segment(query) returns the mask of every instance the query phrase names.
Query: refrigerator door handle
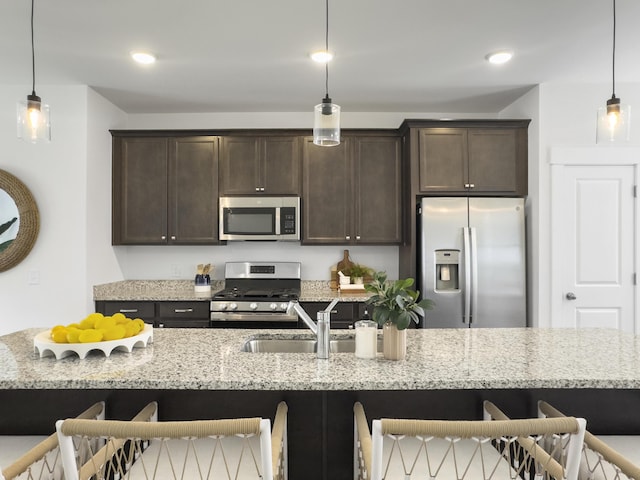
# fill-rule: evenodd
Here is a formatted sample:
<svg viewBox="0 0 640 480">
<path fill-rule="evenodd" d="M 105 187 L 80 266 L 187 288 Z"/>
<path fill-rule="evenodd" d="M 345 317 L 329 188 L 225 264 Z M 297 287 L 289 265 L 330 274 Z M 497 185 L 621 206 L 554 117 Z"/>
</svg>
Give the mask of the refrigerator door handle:
<svg viewBox="0 0 640 480">
<path fill-rule="evenodd" d="M 464 263 L 465 276 L 464 287 L 464 298 L 463 319 L 463 323 L 470 324 L 471 320 L 471 290 L 472 286 L 471 281 L 471 252 L 472 254 L 469 229 L 468 227 L 463 227 Z"/>
<path fill-rule="evenodd" d="M 478 318 L 477 312 L 478 308 L 478 269 L 477 246 L 477 231 L 475 227 L 470 227 L 471 258 L 471 311 L 469 317 L 472 324 L 474 316 Z"/>
</svg>

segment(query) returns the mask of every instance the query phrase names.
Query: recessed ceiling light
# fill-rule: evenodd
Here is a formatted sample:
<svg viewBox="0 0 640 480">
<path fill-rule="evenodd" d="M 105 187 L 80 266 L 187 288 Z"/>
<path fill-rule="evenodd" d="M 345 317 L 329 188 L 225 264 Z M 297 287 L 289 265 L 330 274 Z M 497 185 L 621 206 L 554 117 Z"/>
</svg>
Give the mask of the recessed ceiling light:
<svg viewBox="0 0 640 480">
<path fill-rule="evenodd" d="M 499 51 L 488 54 L 484 57 L 491 63 L 494 64 L 503 64 L 512 59 L 513 53 L 509 51 L 503 51 Z"/>
<path fill-rule="evenodd" d="M 333 56 L 334 55 L 330 52 L 324 51 L 318 51 L 311 53 L 310 57 L 314 61 L 320 63 L 326 63 L 332 60 Z"/>
<path fill-rule="evenodd" d="M 140 64 L 144 64 L 146 65 L 155 63 L 156 59 L 155 55 L 148 52 L 138 51 L 131 52 L 131 56 L 133 60 Z"/>
</svg>

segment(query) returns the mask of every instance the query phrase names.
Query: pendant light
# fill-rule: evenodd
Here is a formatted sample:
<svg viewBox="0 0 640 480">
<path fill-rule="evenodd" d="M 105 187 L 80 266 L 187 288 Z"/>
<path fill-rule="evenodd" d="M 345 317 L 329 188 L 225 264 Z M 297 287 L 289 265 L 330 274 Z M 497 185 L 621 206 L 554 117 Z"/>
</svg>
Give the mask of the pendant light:
<svg viewBox="0 0 640 480">
<path fill-rule="evenodd" d="M 35 60 L 34 37 L 34 0 L 31 0 L 31 41 L 32 63 L 32 93 L 28 95 L 26 101 L 18 101 L 17 129 L 18 137 L 24 140 L 32 143 L 43 142 L 49 142 L 51 138 L 49 106 L 42 103 L 41 98 L 35 94 Z"/>
<path fill-rule="evenodd" d="M 607 100 L 606 105 L 599 108 L 597 118 L 597 143 L 601 143 L 624 142 L 629 140 L 630 126 L 630 106 L 622 104 L 619 99 L 615 94 L 615 58 L 616 24 L 616 0 L 613 0 L 613 38 L 612 61 L 612 94 L 611 98 Z"/>
<path fill-rule="evenodd" d="M 340 144 L 340 106 L 331 102 L 328 91 L 328 61 L 325 65 L 325 95 L 321 104 L 315 105 L 314 111 L 313 143 L 320 146 L 336 146 Z M 328 0 L 326 0 L 326 21 L 325 42 L 326 52 L 329 52 L 328 43 L 329 19 L 329 11 Z"/>
</svg>

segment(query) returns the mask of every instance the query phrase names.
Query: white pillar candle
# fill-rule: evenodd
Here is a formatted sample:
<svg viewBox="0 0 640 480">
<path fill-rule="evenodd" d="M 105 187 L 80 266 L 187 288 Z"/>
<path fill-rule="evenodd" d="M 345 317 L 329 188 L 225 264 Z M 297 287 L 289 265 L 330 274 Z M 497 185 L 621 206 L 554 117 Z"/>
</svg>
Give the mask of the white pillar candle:
<svg viewBox="0 0 640 480">
<path fill-rule="evenodd" d="M 372 359 L 376 358 L 377 350 L 377 324 L 372 321 L 363 320 L 355 323 L 356 338 L 355 339 L 355 356 L 359 358 Z"/>
</svg>

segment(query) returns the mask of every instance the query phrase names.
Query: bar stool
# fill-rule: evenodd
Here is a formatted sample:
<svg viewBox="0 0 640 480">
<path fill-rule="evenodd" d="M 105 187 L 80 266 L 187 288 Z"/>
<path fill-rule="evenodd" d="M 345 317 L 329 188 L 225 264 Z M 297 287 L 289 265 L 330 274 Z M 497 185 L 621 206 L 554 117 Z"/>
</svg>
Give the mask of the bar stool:
<svg viewBox="0 0 640 480">
<path fill-rule="evenodd" d="M 358 402 L 354 406 L 354 479 L 364 480 L 436 478 L 451 479 L 516 479 L 527 473 L 529 478 L 546 473 L 557 479 L 577 480 L 581 445 L 583 441 L 586 421 L 572 417 L 539 419 L 498 420 L 485 410 L 485 420 L 465 421 L 396 419 L 373 419 L 371 434 L 362 405 Z M 566 456 L 557 461 L 539 445 L 545 440 L 553 437 L 563 439 L 567 446 Z"/>
<path fill-rule="evenodd" d="M 33 480 L 38 479 L 63 479 L 63 473 L 62 467 L 58 459 L 60 458 L 57 433 L 54 433 L 49 436 L 34 446 L 11 464 L 4 468 L 0 473 L 0 480 L 12 480 L 22 478 Z M 104 419 L 105 415 L 105 402 L 101 401 L 96 403 L 75 418 L 82 419 Z M 76 451 L 75 454 L 81 456 L 81 452 Z"/>
<path fill-rule="evenodd" d="M 640 479 L 640 467 L 631 460 L 621 454 L 601 439 L 587 431 L 585 433 L 580 466 L 580 478 L 592 480 L 609 480 Z M 565 417 L 565 415 L 545 401 L 538 401 L 538 409 L 540 417 L 555 418 L 560 418 Z M 629 436 L 628 441 L 633 441 L 637 446 L 638 458 L 640 458 L 640 437 L 636 436 Z"/>
<path fill-rule="evenodd" d="M 270 420 L 261 418 L 245 418 L 210 420 L 176 421 L 157 421 L 157 416 L 131 421 L 116 421 L 112 420 L 90 421 L 74 419 L 62 420 L 56 423 L 66 480 L 122 478 L 139 478 L 150 479 L 185 478 L 192 479 L 217 478 L 283 480 L 287 478 L 287 405 L 282 401 L 277 408 L 272 431 Z M 85 463 L 77 462 L 74 453 L 74 441 L 93 452 Z M 94 450 L 93 443 L 98 439 L 102 441 L 101 447 Z"/>
</svg>

